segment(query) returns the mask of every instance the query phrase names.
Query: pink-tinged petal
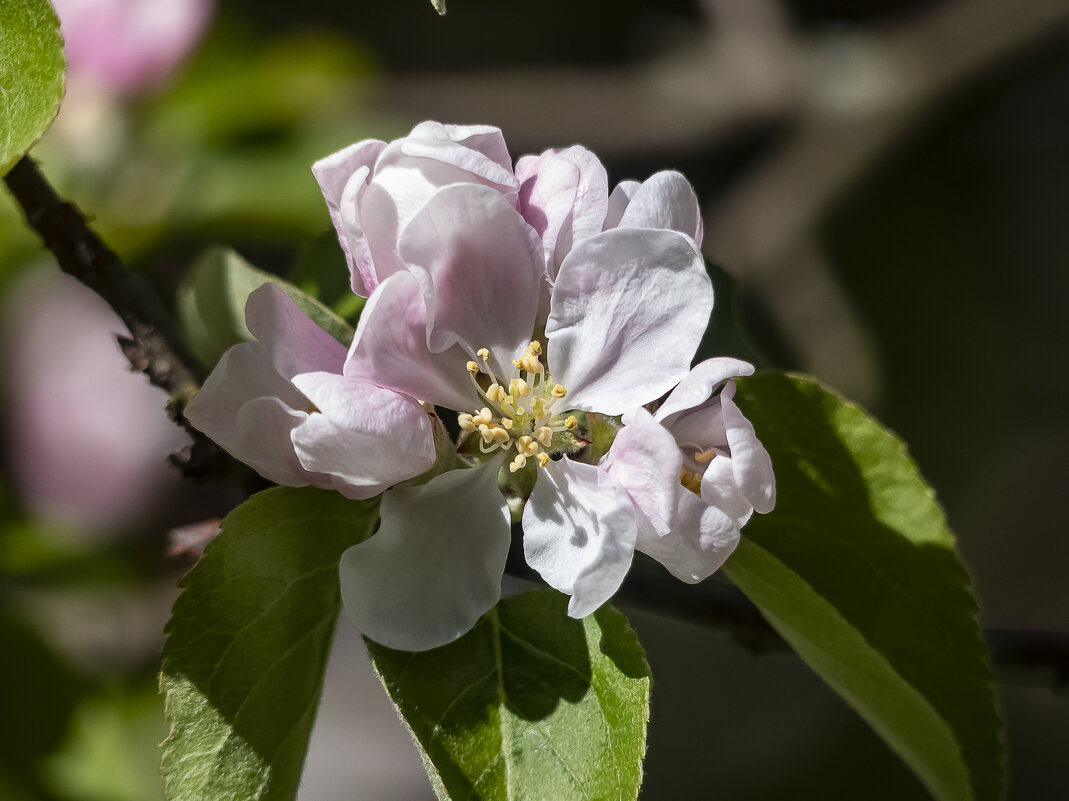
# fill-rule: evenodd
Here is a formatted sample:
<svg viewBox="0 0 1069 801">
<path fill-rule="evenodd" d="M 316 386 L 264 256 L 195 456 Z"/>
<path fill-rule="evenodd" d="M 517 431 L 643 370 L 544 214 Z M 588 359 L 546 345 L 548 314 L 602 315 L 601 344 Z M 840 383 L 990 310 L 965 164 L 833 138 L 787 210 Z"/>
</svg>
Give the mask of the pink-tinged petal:
<svg viewBox="0 0 1069 801">
<path fill-rule="evenodd" d="M 539 291 L 544 272 L 541 245 L 534 231 L 497 191 L 471 184 L 457 184 L 438 190 L 401 233 L 400 251 L 411 272 L 420 280 L 427 306 L 428 344 L 432 351 L 441 352 L 457 343 L 472 353 L 483 347 L 490 349 L 492 366 L 499 375 L 512 373 L 511 360 L 519 356 L 532 338 Z"/>
<path fill-rule="evenodd" d="M 734 383 L 729 383 L 720 395 L 734 475 L 742 493 L 758 513 L 768 513 L 774 508 L 776 495 L 774 474 L 770 457 L 757 438 L 752 424 L 746 419 L 733 400 L 735 389 Z"/>
<path fill-rule="evenodd" d="M 554 279 L 563 259 L 576 243 L 601 231 L 608 205 L 607 173 L 595 155 L 583 147 L 574 146 L 566 149 L 547 151 L 539 156 L 525 156 L 516 163 L 516 176 L 520 182 L 519 208 L 524 217 L 542 238 L 549 278 Z"/>
<path fill-rule="evenodd" d="M 402 153 L 412 158 L 432 159 L 462 170 L 481 182 L 499 187 L 504 194 L 514 196 L 518 188 L 518 183 L 513 173 L 509 153 L 500 130 L 490 126 L 468 126 L 448 125 L 427 121 L 416 126 L 407 138 L 401 140 Z"/>
<path fill-rule="evenodd" d="M 744 525 L 752 514 L 753 507 L 740 488 L 736 475 L 736 469 L 732 458 L 728 456 L 716 456 L 708 465 L 702 475 L 701 484 L 701 500 L 708 505 L 716 507 L 740 526 Z"/>
<path fill-rule="evenodd" d="M 676 232 L 639 229 L 612 229 L 580 242 L 563 262 L 552 291 L 550 312 L 546 327 L 550 371 L 568 389 L 568 404 L 573 408 L 619 415 L 658 398 L 684 377 L 706 327 L 713 304 L 712 284 L 692 240 Z"/>
<path fill-rule="evenodd" d="M 510 542 L 510 518 L 507 506 L 496 485 L 500 460 L 492 460 L 481 467 L 444 473 L 422 486 L 391 490 L 382 497 L 382 526 L 370 539 L 347 550 L 341 558 L 340 571 L 342 599 L 347 616 L 362 633 L 385 646 L 407 650 L 424 650 L 451 642 L 466 633 L 499 599 L 501 579 Z"/>
<path fill-rule="evenodd" d="M 367 298 L 383 279 L 402 267 L 395 251 L 397 230 L 395 221 L 389 222 L 385 234 L 388 246 L 380 256 L 384 266 L 380 269 L 376 266 L 361 210 L 367 194 L 372 188 L 370 181 L 371 170 L 367 167 L 360 167 L 350 177 L 343 190 L 339 209 L 340 219 L 339 238 L 349 263 L 351 278 L 351 287 L 356 295 Z M 384 204 L 388 220 L 393 209 L 392 200 L 387 197 L 379 201 Z"/>
<path fill-rule="evenodd" d="M 389 277 L 370 298 L 361 316 L 344 370 L 345 375 L 365 379 L 424 401 L 455 410 L 470 411 L 478 404 L 479 398 L 472 386 L 465 366 L 471 355 L 456 345 L 440 353 L 431 353 L 426 344 L 426 312 L 423 293 L 416 278 L 406 271 Z"/>
<path fill-rule="evenodd" d="M 372 497 L 399 483 L 428 471 L 436 461 L 430 417 L 421 405 L 413 398 L 359 379 L 325 373 L 308 373 L 296 377 L 293 382 L 321 412 L 311 414 L 290 435 L 300 463 L 308 470 L 337 477 L 345 488 L 343 494 L 357 499 Z"/>
<path fill-rule="evenodd" d="M 247 403 L 261 397 L 277 399 L 285 408 L 304 409 L 308 402 L 288 381 L 279 376 L 272 367 L 262 342 L 251 342 L 237 345 L 227 351 L 185 410 L 185 415 L 192 425 L 240 460 L 246 461 L 244 450 L 248 443 L 243 442 L 238 426 L 238 411 Z M 289 447 L 288 430 L 283 441 L 267 443 L 268 447 L 282 449 Z"/>
<path fill-rule="evenodd" d="M 386 145 L 378 140 L 364 140 L 316 162 L 312 168 L 325 199 L 351 274 L 351 285 L 355 294 L 366 297 L 377 284 L 369 246 L 358 218 L 357 208 L 376 159 Z"/>
<path fill-rule="evenodd" d="M 627 423 L 618 433 L 609 451 L 599 466 L 626 490 L 632 501 L 656 533 L 662 535 L 670 530 L 677 503 L 677 497 L 681 489 L 679 476 L 682 463 L 681 453 L 672 435 L 645 410 L 640 407 L 625 418 Z"/>
<path fill-rule="evenodd" d="M 636 549 L 654 558 L 667 568 L 677 578 L 688 583 L 696 583 L 705 579 L 721 567 L 738 543 L 740 534 L 738 524 L 717 507 L 708 505 L 701 498 L 682 488 L 678 498 L 679 503 L 669 532 L 663 536 L 652 535 L 648 532 L 640 531 Z"/>
<path fill-rule="evenodd" d="M 655 419 L 660 422 L 666 422 L 671 415 L 699 406 L 709 400 L 717 386 L 728 379 L 753 375 L 754 367 L 746 362 L 726 357 L 716 357 L 704 361 L 695 366 L 680 382 L 656 411 Z"/>
<path fill-rule="evenodd" d="M 246 322 L 251 333 L 259 340 L 264 356 L 283 378 L 289 379 L 300 373 L 316 371 L 340 373 L 346 357 L 346 348 L 307 317 L 289 296 L 273 283 L 266 283 L 250 294 L 246 304 Z"/>
<path fill-rule="evenodd" d="M 703 226 L 698 200 L 689 182 L 679 172 L 663 171 L 652 176 L 635 191 L 618 224 L 619 227 L 667 229 L 678 231 L 692 238 L 700 246 L 703 234 Z"/>
<path fill-rule="evenodd" d="M 637 533 L 635 512 L 627 492 L 604 471 L 597 467 L 573 461 L 565 457 L 540 470 L 537 482 L 523 513 L 524 549 L 527 562 L 554 588 L 571 595 L 568 612 L 571 617 L 580 618 L 592 613 L 616 592 L 631 564 Z"/>
<path fill-rule="evenodd" d="M 640 182 L 631 180 L 620 181 L 609 196 L 606 217 L 603 224 L 603 231 L 618 227 L 621 219 L 635 193 L 641 186 Z"/>
<path fill-rule="evenodd" d="M 272 482 L 286 486 L 305 486 L 310 484 L 325 488 L 331 488 L 332 484 L 327 476 L 318 476 L 305 469 L 298 460 L 290 439 L 292 431 L 307 419 L 307 413 L 291 408 L 277 398 L 264 396 L 256 398 L 241 406 L 234 418 L 235 434 L 233 448 L 219 442 L 228 451 Z"/>
</svg>

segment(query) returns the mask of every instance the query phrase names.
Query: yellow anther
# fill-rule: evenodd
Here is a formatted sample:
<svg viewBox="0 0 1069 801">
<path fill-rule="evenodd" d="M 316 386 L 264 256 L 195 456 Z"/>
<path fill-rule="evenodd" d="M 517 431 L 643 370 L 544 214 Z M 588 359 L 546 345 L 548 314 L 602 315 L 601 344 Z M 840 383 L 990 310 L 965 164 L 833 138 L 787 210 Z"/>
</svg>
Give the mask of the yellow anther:
<svg viewBox="0 0 1069 801">
<path fill-rule="evenodd" d="M 538 444 L 532 437 L 525 435 L 518 438 L 516 442 L 517 451 L 522 455 L 526 457 L 535 455 L 539 452 Z"/>
<path fill-rule="evenodd" d="M 575 430 L 578 426 L 578 422 L 575 416 L 569 415 L 565 421 L 565 425 L 568 430 Z"/>
<path fill-rule="evenodd" d="M 680 467 L 680 482 L 683 487 L 700 496 L 701 492 L 701 475 L 691 471 L 685 467 Z"/>
<path fill-rule="evenodd" d="M 555 384 L 551 391 L 552 397 L 559 399 L 565 397 L 567 390 L 563 385 L 559 384 Z"/>
<path fill-rule="evenodd" d="M 514 423 L 511 418 L 506 417 L 501 420 L 501 424 L 505 430 L 510 430 L 513 428 Z"/>
<path fill-rule="evenodd" d="M 526 397 L 530 395 L 532 390 L 529 384 L 523 379 L 516 378 L 511 380 L 509 386 L 509 394 L 510 394 L 516 397 Z"/>
<path fill-rule="evenodd" d="M 471 432 L 475 431 L 477 427 L 473 420 L 473 414 L 462 413 L 458 415 L 458 424 L 461 429 L 467 432 Z"/>
<path fill-rule="evenodd" d="M 543 426 L 537 430 L 536 435 L 537 440 L 544 446 L 548 448 L 551 447 L 552 443 L 553 429 L 547 426 Z"/>
<path fill-rule="evenodd" d="M 490 354 L 489 350 L 485 347 L 479 349 L 476 353 L 477 356 L 485 361 L 489 358 Z"/>
<path fill-rule="evenodd" d="M 500 445 L 504 445 L 508 443 L 511 437 L 510 433 L 504 428 L 498 427 L 493 429 L 493 440 Z"/>
<path fill-rule="evenodd" d="M 526 457 L 520 454 L 514 458 L 509 467 L 510 472 L 514 473 L 523 468 L 526 464 Z"/>
<path fill-rule="evenodd" d="M 544 468 L 549 464 L 550 458 L 548 454 L 544 452 L 542 452 L 537 455 L 538 462 L 540 466 Z"/>
<path fill-rule="evenodd" d="M 519 367 L 531 374 L 542 372 L 544 368 L 536 355 L 528 351 L 521 357 Z"/>
<path fill-rule="evenodd" d="M 531 341 L 527 348 L 527 352 L 531 353 L 537 356 L 542 354 L 542 349 L 541 344 L 537 341 Z"/>
<path fill-rule="evenodd" d="M 513 366 L 517 368 L 518 369 L 523 369 L 523 363 L 521 359 L 513 359 L 512 362 Z"/>
<path fill-rule="evenodd" d="M 484 424 L 479 426 L 479 431 L 484 442 L 488 444 L 494 441 L 494 432 L 495 428 L 488 425 Z"/>
<path fill-rule="evenodd" d="M 468 361 L 466 365 L 467 371 L 473 375 L 479 374 L 479 367 L 475 361 Z"/>
<path fill-rule="evenodd" d="M 489 408 L 483 407 L 478 413 L 472 417 L 472 421 L 476 426 L 480 426 L 488 424 L 492 422 L 493 416 Z"/>
<path fill-rule="evenodd" d="M 491 385 L 486 391 L 487 398 L 492 402 L 499 404 L 503 402 L 507 395 L 503 387 L 496 383 Z"/>
<path fill-rule="evenodd" d="M 717 455 L 715 449 L 711 448 L 704 451 L 699 451 L 694 453 L 693 458 L 700 463 L 707 463 L 713 460 Z"/>
</svg>

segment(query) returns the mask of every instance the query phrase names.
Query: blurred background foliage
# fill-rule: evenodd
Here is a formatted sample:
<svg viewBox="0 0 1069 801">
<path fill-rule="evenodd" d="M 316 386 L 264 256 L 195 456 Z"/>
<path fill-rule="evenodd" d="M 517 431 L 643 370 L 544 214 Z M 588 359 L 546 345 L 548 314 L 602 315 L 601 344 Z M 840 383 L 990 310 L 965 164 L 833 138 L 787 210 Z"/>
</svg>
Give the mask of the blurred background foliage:
<svg viewBox="0 0 1069 801">
<path fill-rule="evenodd" d="M 613 183 L 672 166 L 689 176 L 705 206 L 706 254 L 717 266 L 718 302 L 742 320 L 749 344 L 715 328 L 705 342 L 710 354 L 754 347 L 770 365 L 807 371 L 862 403 L 904 438 L 944 504 L 976 581 L 985 626 L 1069 630 L 1067 515 L 1060 502 L 1069 450 L 1066 299 L 1069 293 L 1069 10 L 1061 0 L 703 0 L 507 3 L 496 0 L 452 0 L 443 19 L 424 1 L 360 3 L 222 0 L 197 48 L 157 91 L 130 98 L 72 86 L 59 119 L 34 153 L 59 192 L 79 204 L 108 243 L 172 300 L 187 270 L 208 245 L 220 243 L 334 302 L 344 299 L 344 268 L 309 164 L 359 138 L 396 138 L 421 119 L 500 125 L 514 155 L 582 142 L 603 158 Z M 164 406 L 124 365 L 110 335 L 122 328 L 77 288 L 47 289 L 59 280 L 11 202 L 0 203 L 0 299 L 3 303 L 3 471 L 0 495 L 0 673 L 0 798 L 69 801 L 131 801 L 160 798 L 157 743 L 166 735 L 155 684 L 163 626 L 203 527 L 241 499 L 232 489 L 182 485 L 165 464 L 167 453 L 183 444 L 164 420 L 144 426 L 134 410 Z M 720 633 L 628 610 L 647 649 L 655 678 L 644 798 L 925 799 L 923 789 L 859 719 L 794 658 L 752 655 Z M 341 626 L 300 798 L 431 799 L 419 760 L 369 670 L 358 638 Z M 1069 785 L 1069 697 L 1009 676 L 1000 691 L 1007 725 L 1011 799 L 1060 799 Z"/>
</svg>

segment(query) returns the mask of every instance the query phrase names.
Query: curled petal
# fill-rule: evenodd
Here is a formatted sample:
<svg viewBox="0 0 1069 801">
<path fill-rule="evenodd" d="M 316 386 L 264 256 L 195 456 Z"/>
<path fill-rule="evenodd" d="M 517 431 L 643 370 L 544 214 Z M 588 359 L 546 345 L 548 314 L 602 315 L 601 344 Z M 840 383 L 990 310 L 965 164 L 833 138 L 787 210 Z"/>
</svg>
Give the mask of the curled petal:
<svg viewBox="0 0 1069 801">
<path fill-rule="evenodd" d="M 390 647 L 408 650 L 424 650 L 448 643 L 466 633 L 499 599 L 501 579 L 510 542 L 509 510 L 497 487 L 498 459 L 479 468 L 442 473 L 423 486 L 391 490 L 383 496 L 381 528 L 369 539 L 345 551 L 340 564 L 341 590 L 345 611 L 356 627 L 369 638 Z"/>
<path fill-rule="evenodd" d="M 702 475 L 701 486 L 701 499 L 708 505 L 716 507 L 740 526 L 744 525 L 753 513 L 753 507 L 740 488 L 736 475 L 736 469 L 732 458 L 728 456 L 716 456 L 708 466 Z"/>
<path fill-rule="evenodd" d="M 689 182 L 680 173 L 673 171 L 663 171 L 653 175 L 634 191 L 618 223 L 618 227 L 650 228 L 675 230 L 692 238 L 700 246 L 703 234 L 703 226 L 698 200 Z"/>
<path fill-rule="evenodd" d="M 289 379 L 300 373 L 318 371 L 340 373 L 346 357 L 346 348 L 307 317 L 289 296 L 273 283 L 266 283 L 250 294 L 246 304 L 246 319 L 249 330 L 259 341 L 260 351 L 281 377 Z"/>
<path fill-rule="evenodd" d="M 677 497 L 682 490 L 679 477 L 682 460 L 679 448 L 671 434 L 641 407 L 626 417 L 627 423 L 618 433 L 608 453 L 599 465 L 626 490 L 632 501 L 657 535 L 665 535 L 671 528 L 677 505 Z"/>
<path fill-rule="evenodd" d="M 279 483 L 293 485 L 290 481 L 275 477 L 288 475 L 290 459 L 294 459 L 287 429 L 280 438 L 266 433 L 261 442 L 255 434 L 251 443 L 238 425 L 239 409 L 257 398 L 275 399 L 282 408 L 303 409 L 308 402 L 293 386 L 273 369 L 262 342 L 241 343 L 227 351 L 185 410 L 185 415 L 192 425 L 240 460 L 247 462 L 246 453 L 253 445 L 257 446 L 258 462 L 254 467 L 266 477 Z M 269 431 L 277 433 L 281 427 L 273 424 Z"/>
<path fill-rule="evenodd" d="M 523 514 L 524 550 L 527 562 L 554 588 L 571 595 L 568 612 L 571 617 L 580 618 L 592 613 L 616 592 L 630 566 L 637 535 L 637 526 L 633 506 L 625 490 L 600 468 L 576 462 L 566 457 L 542 469 Z"/>
<path fill-rule="evenodd" d="M 516 163 L 516 176 L 520 183 L 520 212 L 542 239 L 549 279 L 554 278 L 563 259 L 576 243 L 601 231 L 608 205 L 607 173 L 595 155 L 580 145 L 564 149 L 547 151 L 539 156 L 525 156 Z"/>
<path fill-rule="evenodd" d="M 311 485 L 326 488 L 333 488 L 333 484 L 328 477 L 317 475 L 303 466 L 294 451 L 290 438 L 293 430 L 307 419 L 307 413 L 290 407 L 275 397 L 258 397 L 242 405 L 234 417 L 235 432 L 233 450 L 220 442 L 218 443 L 269 480 L 284 486 L 300 486 Z"/>
<path fill-rule="evenodd" d="M 320 187 L 336 230 L 351 273 L 353 291 L 357 294 L 366 297 L 374 287 L 373 270 L 367 242 L 355 212 L 360 195 L 366 186 L 375 161 L 387 143 L 377 140 L 364 140 L 313 163 L 312 171 Z"/>
<path fill-rule="evenodd" d="M 721 567 L 738 543 L 740 537 L 739 524 L 718 508 L 705 503 L 703 499 L 688 491 L 681 490 L 670 531 L 661 537 L 647 531 L 640 531 L 636 549 L 659 561 L 677 578 L 688 583 L 696 583 L 705 579 Z"/>
<path fill-rule="evenodd" d="M 408 396 L 359 379 L 326 373 L 309 373 L 295 377 L 294 383 L 316 407 L 319 412 L 309 414 L 306 420 L 291 432 L 293 445 L 302 465 L 309 470 L 334 476 L 340 480 L 338 487 L 346 496 L 359 499 L 373 497 L 395 484 L 422 474 L 434 466 L 435 456 L 432 428 L 428 414 L 416 400 Z"/>
<path fill-rule="evenodd" d="M 728 379 L 752 375 L 754 371 L 752 364 L 727 357 L 716 357 L 704 361 L 695 366 L 679 383 L 656 411 L 655 419 L 660 422 L 669 422 L 668 418 L 675 414 L 697 407 L 709 400 L 717 386 Z"/>
<path fill-rule="evenodd" d="M 431 350 L 438 353 L 458 343 L 471 354 L 484 347 L 491 351 L 491 364 L 499 375 L 512 372 L 510 361 L 521 354 L 531 338 L 539 298 L 538 294 L 544 271 L 541 245 L 532 229 L 500 193 L 478 185 L 456 184 L 437 191 L 406 227 L 401 235 L 400 251 L 410 270 L 420 281 L 426 303 L 428 324 L 427 341 Z"/>
<path fill-rule="evenodd" d="M 771 511 L 775 504 L 775 481 L 771 460 L 767 452 L 756 436 L 753 426 L 745 417 L 734 402 L 735 384 L 729 383 L 720 395 L 723 410 L 724 420 L 735 478 L 742 493 L 757 512 L 766 513 Z"/>
<path fill-rule="evenodd" d="M 457 345 L 439 353 L 431 353 L 426 344 L 427 328 L 424 296 L 416 278 L 408 272 L 400 272 L 387 279 L 370 298 L 361 316 L 344 370 L 345 375 L 365 379 L 431 403 L 455 410 L 466 410 L 474 407 L 480 400 L 471 385 L 465 365 L 470 355 Z"/>
<path fill-rule="evenodd" d="M 713 301 L 712 285 L 704 269 L 704 262 L 691 239 L 673 231 L 637 229 L 612 229 L 580 242 L 563 262 L 552 291 L 550 312 L 546 327 L 550 367 L 555 379 L 567 387 L 571 407 L 617 415 L 643 405 L 667 392 L 685 376 L 707 324 Z"/>
<path fill-rule="evenodd" d="M 606 216 L 603 226 L 603 231 L 618 227 L 625 211 L 635 193 L 642 186 L 638 181 L 630 180 L 620 181 L 609 196 Z"/>
<path fill-rule="evenodd" d="M 408 157 L 433 159 L 456 168 L 483 182 L 500 187 L 504 193 L 514 195 L 519 185 L 512 171 L 511 160 L 500 129 L 490 126 L 474 126 L 444 125 L 430 120 L 416 126 L 407 138 L 401 140 L 401 150 Z"/>
</svg>

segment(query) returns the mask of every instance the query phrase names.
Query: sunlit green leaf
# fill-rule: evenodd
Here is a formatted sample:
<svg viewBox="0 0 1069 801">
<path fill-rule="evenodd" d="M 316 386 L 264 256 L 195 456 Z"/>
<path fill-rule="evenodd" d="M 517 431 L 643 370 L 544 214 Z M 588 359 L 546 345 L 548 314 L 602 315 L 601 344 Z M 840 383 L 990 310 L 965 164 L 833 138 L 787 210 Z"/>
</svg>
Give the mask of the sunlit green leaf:
<svg viewBox="0 0 1069 801">
<path fill-rule="evenodd" d="M 4 174 L 41 136 L 54 118 L 63 95 L 65 62 L 58 20 L 48 0 L 0 0 L 0 175 Z"/>
<path fill-rule="evenodd" d="M 505 598 L 464 637 L 447 646 L 419 653 L 397 651 L 369 642 L 368 647 L 382 680 L 417 742 L 439 799 L 494 801 L 527 798 L 593 801 L 636 798 L 641 780 L 651 679 L 641 646 L 622 615 L 607 605 L 580 622 L 566 616 L 567 598 L 551 591 Z"/>
<path fill-rule="evenodd" d="M 164 745 L 163 770 L 166 797 L 172 801 L 291 801 L 296 795 L 340 602 L 338 563 L 343 550 L 369 536 L 378 514 L 376 503 L 349 501 L 337 493 L 310 488 L 276 488 L 256 495 L 225 518 L 221 532 L 186 578 L 167 628 L 161 683 L 171 733 Z"/>
<path fill-rule="evenodd" d="M 944 516 L 900 442 L 854 406 L 810 381 L 779 374 L 765 374 L 741 381 L 737 400 L 772 457 L 779 495 L 774 513 L 756 516 L 745 526 L 743 541 L 724 569 L 808 664 L 841 694 L 906 762 L 940 801 L 997 801 L 1003 789 L 1003 750 L 989 657 L 981 637 L 968 573 L 958 560 Z"/>
<path fill-rule="evenodd" d="M 204 254 L 191 270 L 178 293 L 179 314 L 191 348 L 196 356 L 207 366 L 214 365 L 229 347 L 253 338 L 245 323 L 245 306 L 248 296 L 263 283 L 272 282 L 293 298 L 299 308 L 321 327 L 347 346 L 353 337 L 353 328 L 321 302 L 285 280 L 253 267 L 234 251 L 224 248 L 213 248 Z"/>
</svg>

